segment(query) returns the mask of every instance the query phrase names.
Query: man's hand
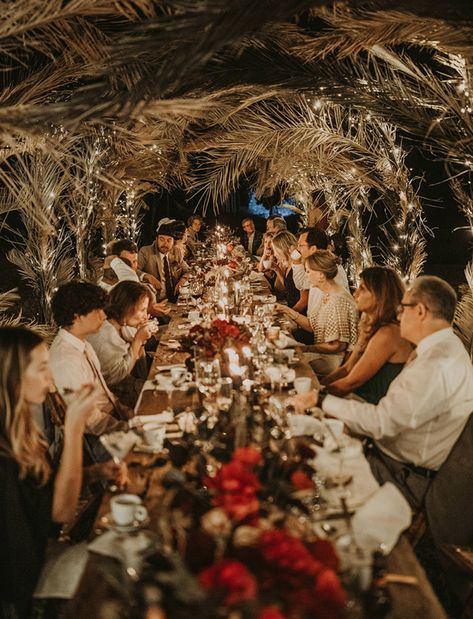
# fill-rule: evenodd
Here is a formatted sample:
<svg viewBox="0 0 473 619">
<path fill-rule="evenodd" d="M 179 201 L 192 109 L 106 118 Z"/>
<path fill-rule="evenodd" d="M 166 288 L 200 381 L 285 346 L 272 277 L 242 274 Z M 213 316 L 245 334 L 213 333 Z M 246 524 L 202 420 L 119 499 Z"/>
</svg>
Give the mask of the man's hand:
<svg viewBox="0 0 473 619">
<path fill-rule="evenodd" d="M 170 314 L 171 309 L 168 305 L 168 300 L 164 298 L 164 300 L 154 303 L 150 307 L 150 312 L 152 316 L 166 316 Z"/>
<path fill-rule="evenodd" d="M 314 389 L 306 393 L 298 394 L 294 396 L 288 400 L 288 404 L 290 404 L 295 407 L 296 412 L 301 414 L 305 412 L 306 409 L 314 407 L 316 405 L 318 398 L 318 390 Z"/>
</svg>

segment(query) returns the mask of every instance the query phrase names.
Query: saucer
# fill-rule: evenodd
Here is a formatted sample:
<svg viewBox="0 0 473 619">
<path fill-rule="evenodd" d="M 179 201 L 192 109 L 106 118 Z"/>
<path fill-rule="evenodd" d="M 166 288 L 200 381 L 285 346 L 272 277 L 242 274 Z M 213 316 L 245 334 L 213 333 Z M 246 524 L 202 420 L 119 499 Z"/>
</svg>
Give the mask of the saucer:
<svg viewBox="0 0 473 619">
<path fill-rule="evenodd" d="M 121 533 L 126 533 L 138 531 L 143 528 L 149 525 L 150 521 L 149 516 L 142 521 L 135 520 L 131 523 L 127 525 L 119 525 L 113 521 L 113 517 L 111 511 L 101 518 L 101 524 L 105 527 L 116 532 Z"/>
</svg>

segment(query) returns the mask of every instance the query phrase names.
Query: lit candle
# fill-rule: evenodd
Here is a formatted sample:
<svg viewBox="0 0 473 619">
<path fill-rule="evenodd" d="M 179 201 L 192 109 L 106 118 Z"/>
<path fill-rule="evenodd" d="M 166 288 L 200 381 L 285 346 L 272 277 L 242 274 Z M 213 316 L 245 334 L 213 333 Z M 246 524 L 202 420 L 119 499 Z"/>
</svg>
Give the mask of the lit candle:
<svg viewBox="0 0 473 619">
<path fill-rule="evenodd" d="M 234 349 L 228 348 L 224 350 L 227 355 L 229 360 L 230 367 L 233 365 L 239 367 L 239 359 L 238 355 Z"/>
</svg>

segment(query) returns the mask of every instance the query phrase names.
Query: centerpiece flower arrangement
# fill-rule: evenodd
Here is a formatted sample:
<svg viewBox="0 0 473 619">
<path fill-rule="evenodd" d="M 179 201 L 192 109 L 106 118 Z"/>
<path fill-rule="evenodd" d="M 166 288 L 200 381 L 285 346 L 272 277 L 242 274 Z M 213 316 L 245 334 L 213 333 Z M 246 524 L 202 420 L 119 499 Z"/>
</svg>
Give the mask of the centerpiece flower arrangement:
<svg viewBox="0 0 473 619">
<path fill-rule="evenodd" d="M 152 582 L 160 591 L 163 616 L 178 619 L 191 616 L 195 619 L 313 619 L 342 619 L 346 596 L 337 575 L 338 559 L 331 542 L 317 538 L 298 524 L 300 517 L 291 514 L 286 502 L 300 490 L 315 489 L 306 459 L 310 450 L 303 448 L 291 462 L 280 459 L 285 469 L 278 469 L 268 476 L 268 462 L 260 450 L 253 447 L 238 448 L 210 474 L 194 477 L 189 471 L 186 478 L 194 481 L 174 488 L 170 527 L 176 540 L 185 540 L 180 549 L 181 560 L 176 560 L 177 554 L 158 555 L 150 559 L 147 574 L 147 588 Z"/>
<path fill-rule="evenodd" d="M 244 346 L 248 346 L 250 341 L 250 333 L 245 325 L 240 325 L 224 320 L 213 320 L 208 326 L 204 325 L 196 325 L 190 329 L 189 333 L 181 339 L 181 347 L 188 352 L 198 350 L 199 354 L 209 358 L 213 358 L 219 355 L 227 348 L 232 348 L 239 352 Z"/>
</svg>

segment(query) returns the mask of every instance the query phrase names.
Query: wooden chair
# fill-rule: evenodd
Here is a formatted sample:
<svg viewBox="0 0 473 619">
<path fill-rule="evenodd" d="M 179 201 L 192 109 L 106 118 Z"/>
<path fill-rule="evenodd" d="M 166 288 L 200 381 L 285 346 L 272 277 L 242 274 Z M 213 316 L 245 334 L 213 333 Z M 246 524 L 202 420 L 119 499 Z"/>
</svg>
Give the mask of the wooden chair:
<svg viewBox="0 0 473 619">
<path fill-rule="evenodd" d="M 473 415 L 472 413 L 443 465 L 438 472 L 427 492 L 425 503 L 425 520 L 437 553 L 439 564 L 444 570 L 444 574 L 448 587 L 461 602 L 465 610 L 469 607 L 473 588 L 473 567 L 467 568 L 467 563 L 452 560 L 452 548 L 463 547 L 473 547 Z"/>
</svg>

